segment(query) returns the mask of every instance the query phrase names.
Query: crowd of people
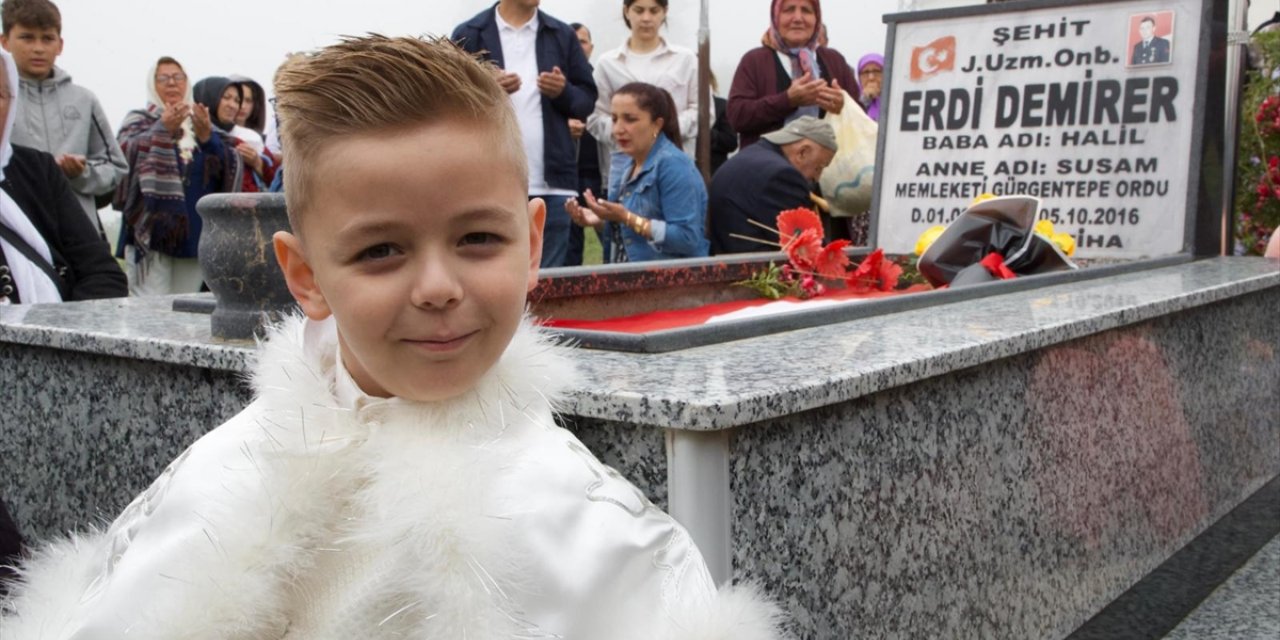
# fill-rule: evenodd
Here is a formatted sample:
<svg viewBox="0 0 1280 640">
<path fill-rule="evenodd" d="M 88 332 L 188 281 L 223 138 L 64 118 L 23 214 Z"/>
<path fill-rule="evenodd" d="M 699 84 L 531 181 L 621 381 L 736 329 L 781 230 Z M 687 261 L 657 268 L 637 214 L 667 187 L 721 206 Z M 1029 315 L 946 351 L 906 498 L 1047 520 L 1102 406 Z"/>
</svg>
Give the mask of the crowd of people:
<svg viewBox="0 0 1280 640">
<path fill-rule="evenodd" d="M 31 203 L 6 207 L 0 274 L 0 300 L 15 303 L 198 292 L 203 284 L 197 257 L 202 221 L 195 204 L 208 194 L 284 190 L 284 154 L 265 86 L 250 78 L 232 75 L 192 79 L 176 57 L 159 56 L 145 77 L 146 102 L 113 128 L 94 94 L 55 63 L 62 50 L 61 13 L 51 0 L 4 0 L 2 44 L 16 67 L 9 103 L 10 129 L 3 142 L 11 177 L 33 172 L 45 157 L 25 153 L 25 147 L 49 154 L 60 175 L 42 177 L 48 189 L 71 193 L 82 214 L 78 220 L 55 198 L 24 194 Z M 710 192 L 694 162 L 698 133 L 698 62 L 693 52 L 664 37 L 669 0 L 622 0 L 618 9 L 629 33 L 624 42 L 591 60 L 595 47 L 588 24 L 562 22 L 540 9 L 538 0 L 502 0 L 454 29 L 453 41 L 490 62 L 517 115 L 529 167 L 529 197 L 547 202 L 542 267 L 582 265 L 585 228 L 594 228 L 609 262 L 691 257 L 770 248 L 715 240 L 743 227 L 742 215 L 770 223 L 774 208 L 810 204 L 815 168 L 799 165 L 779 177 L 775 190 L 789 194 L 764 206 L 716 208 L 739 194 Z M 744 54 L 725 98 L 716 96 L 711 121 L 712 173 L 750 171 L 751 163 L 735 169 L 730 157 L 801 117 L 840 112 L 846 91 L 875 118 L 883 58 L 868 54 L 853 68 L 825 40 L 820 0 L 774 0 L 761 46 Z M 120 234 L 107 239 L 102 219 L 118 216 Z M 724 189 L 737 189 L 741 180 L 724 180 Z"/>
<path fill-rule="evenodd" d="M 621 46 L 601 54 L 595 61 L 591 86 L 583 82 L 582 89 L 596 92 L 595 108 L 585 120 L 555 108 L 555 98 L 544 98 L 543 117 L 566 120 L 580 169 L 576 193 L 556 192 L 549 202 L 550 221 L 563 202 L 573 223 L 562 262 L 557 251 L 543 253 L 544 267 L 581 265 L 581 227 L 595 228 L 607 262 L 680 258 L 771 249 L 767 244 L 716 241 L 749 227 L 746 217 L 769 226 L 780 209 L 813 205 L 817 177 L 834 155 L 834 135 L 827 123 L 801 128 L 821 140 L 825 153 L 812 154 L 810 142 L 799 165 L 784 163 L 776 181 L 752 179 L 703 183 L 693 162 L 698 132 L 697 58 L 691 50 L 668 42 L 663 35 L 668 9 L 667 0 L 623 0 L 620 11 L 630 33 Z M 855 73 L 839 52 L 827 46 L 819 0 L 774 0 L 761 46 L 743 55 L 726 98 L 715 97 L 710 133 L 713 176 L 734 165 L 729 154 L 749 149 L 763 136 L 806 116 L 814 119 L 843 110 L 846 91 L 874 120 L 878 116 L 880 82 L 884 61 L 877 53 L 862 57 Z M 500 2 L 464 26 L 490 21 L 540 25 L 545 21 L 564 31 L 559 22 L 537 9 L 538 1 Z M 569 25 L 588 55 L 595 47 L 589 28 L 579 22 Z M 745 186 L 751 194 L 767 188 L 786 196 L 762 200 L 739 192 Z M 830 237 L 848 237 L 848 227 L 827 218 Z M 558 247 L 559 225 L 548 224 L 546 243 Z M 530 118 L 521 125 L 532 130 L 559 128 Z M 740 162 L 730 173 L 750 173 L 756 164 Z M 555 68 L 551 55 L 536 60 L 538 69 Z M 483 41 L 478 48 L 492 52 L 492 38 Z M 538 185 L 531 176 L 530 193 L 536 196 Z M 453 36 L 466 44 L 463 27 Z M 740 202 L 738 207 L 720 205 L 730 199 Z M 825 158 L 821 167 L 802 164 Z"/>
<path fill-rule="evenodd" d="M 555 410 L 574 383 L 576 350 L 560 346 L 526 314 L 526 297 L 538 281 L 547 204 L 527 194 L 531 178 L 556 189 L 564 165 L 548 161 L 539 179 L 519 149 L 529 142 L 524 111 L 505 102 L 524 90 L 559 112 L 588 116 L 596 100 L 580 87 L 585 57 L 571 30 L 540 16 L 539 29 L 510 29 L 511 16 L 488 14 L 463 27 L 516 44 L 489 54 L 516 62 L 516 48 L 564 53 L 565 66 L 521 68 L 496 82 L 492 69 L 448 40 L 371 35 L 344 39 L 285 67 L 276 83 L 291 230 L 272 234 L 276 259 L 301 312 L 270 328 L 251 365 L 254 402 L 195 441 L 109 525 L 24 555 L 0 605 L 0 638 L 222 638 L 650 638 L 666 640 L 779 640 L 789 636 L 781 605 L 755 583 L 717 584 L 690 533 L 555 421 Z M 675 102 L 657 86 L 634 82 L 619 86 L 610 98 L 616 144 L 631 165 L 657 165 L 618 179 L 637 193 L 626 207 L 647 203 L 651 187 L 685 179 Z M 233 81 L 211 79 L 197 84 L 190 154 L 203 153 L 210 165 L 238 159 L 218 129 L 230 124 Z M 181 122 L 171 132 L 155 109 L 147 111 L 153 136 L 176 150 L 183 146 Z M 543 128 L 546 158 L 570 136 L 564 124 Z M 632 222 L 640 232 L 627 240 L 627 252 L 663 233 L 659 226 Z M 698 245 L 670 218 L 662 246 Z M 0 507 L 0 553 L 18 536 Z M 160 65 L 171 83 L 178 66 Z"/>
</svg>

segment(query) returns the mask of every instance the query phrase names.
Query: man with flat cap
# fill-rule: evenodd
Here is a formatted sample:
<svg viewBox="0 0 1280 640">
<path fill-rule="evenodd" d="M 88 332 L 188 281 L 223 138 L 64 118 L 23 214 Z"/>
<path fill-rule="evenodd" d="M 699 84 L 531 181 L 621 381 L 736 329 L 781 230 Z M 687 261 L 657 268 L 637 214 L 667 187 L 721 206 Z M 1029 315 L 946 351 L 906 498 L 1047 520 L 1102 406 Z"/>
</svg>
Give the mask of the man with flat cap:
<svg viewBox="0 0 1280 640">
<path fill-rule="evenodd" d="M 788 123 L 784 128 L 762 136 L 758 143 L 748 146 L 726 162 L 714 175 L 709 192 L 710 232 L 711 252 L 716 255 L 777 250 L 778 236 L 747 221 L 753 220 L 770 228 L 776 228 L 776 216 L 782 211 L 798 207 L 814 208 L 810 195 L 814 184 L 836 154 L 837 146 L 835 131 L 828 122 L 809 116 L 802 116 Z M 748 240 L 741 237 L 756 238 L 764 242 Z"/>
</svg>

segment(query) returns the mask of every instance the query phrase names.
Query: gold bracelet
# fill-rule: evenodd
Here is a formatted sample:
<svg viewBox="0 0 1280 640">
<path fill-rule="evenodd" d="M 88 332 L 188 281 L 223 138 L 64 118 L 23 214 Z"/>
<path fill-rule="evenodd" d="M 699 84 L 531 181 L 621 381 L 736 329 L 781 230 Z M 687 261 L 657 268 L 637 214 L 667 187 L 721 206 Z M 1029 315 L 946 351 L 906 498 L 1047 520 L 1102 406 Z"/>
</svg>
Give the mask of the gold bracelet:
<svg viewBox="0 0 1280 640">
<path fill-rule="evenodd" d="M 636 234 L 644 236 L 643 229 L 646 220 L 627 210 L 627 216 L 625 224 L 635 232 Z"/>
</svg>

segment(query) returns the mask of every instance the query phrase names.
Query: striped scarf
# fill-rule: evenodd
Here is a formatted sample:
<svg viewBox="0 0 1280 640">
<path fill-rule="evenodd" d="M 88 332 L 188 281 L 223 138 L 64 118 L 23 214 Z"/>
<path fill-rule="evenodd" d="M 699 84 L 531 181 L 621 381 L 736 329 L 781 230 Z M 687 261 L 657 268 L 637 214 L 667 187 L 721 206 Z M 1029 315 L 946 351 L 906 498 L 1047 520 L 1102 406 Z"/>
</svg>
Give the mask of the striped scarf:
<svg viewBox="0 0 1280 640">
<path fill-rule="evenodd" d="M 151 249 L 172 256 L 187 239 L 189 232 L 189 216 L 186 199 L 187 163 L 179 152 L 179 145 L 165 128 L 157 125 L 162 109 L 150 104 L 146 110 L 134 110 L 127 115 L 119 134 L 131 171 L 127 194 L 122 207 L 139 263 Z M 204 176 L 223 176 L 223 186 L 216 191 L 222 192 L 235 191 L 231 177 L 238 179 L 238 172 L 221 170 L 225 159 L 212 154 L 195 154 L 194 160 L 206 162 Z M 223 135 L 215 130 L 214 135 Z"/>
<path fill-rule="evenodd" d="M 188 221 L 183 180 L 183 167 L 178 154 L 176 142 L 163 126 L 157 126 L 161 110 L 150 105 L 146 110 L 136 110 L 129 113 L 121 127 L 120 139 L 125 142 L 128 162 L 132 170 L 129 192 L 124 208 L 125 222 L 132 234 L 138 261 L 142 260 L 148 250 L 157 250 L 163 253 L 175 253 L 177 248 L 185 239 L 188 232 Z"/>
</svg>

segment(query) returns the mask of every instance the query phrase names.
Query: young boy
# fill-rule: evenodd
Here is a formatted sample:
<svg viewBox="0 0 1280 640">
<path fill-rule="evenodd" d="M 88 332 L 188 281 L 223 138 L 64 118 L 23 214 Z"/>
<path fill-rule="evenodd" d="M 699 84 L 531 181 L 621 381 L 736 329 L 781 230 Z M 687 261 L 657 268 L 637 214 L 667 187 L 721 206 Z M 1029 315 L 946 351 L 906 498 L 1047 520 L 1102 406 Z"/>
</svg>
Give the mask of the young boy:
<svg viewBox="0 0 1280 640">
<path fill-rule="evenodd" d="M 4 0 L 0 15 L 3 28 L 0 43 L 13 55 L 20 74 L 21 117 L 15 124 L 12 134 L 12 143 L 39 149 L 52 154 L 69 181 L 87 215 L 101 234 L 102 227 L 94 197 L 111 193 L 128 172 L 128 165 L 96 96 L 91 91 L 72 82 L 70 76 L 54 64 L 63 47 L 60 12 L 50 0 Z"/>
<path fill-rule="evenodd" d="M 275 236 L 276 255 L 305 316 L 274 331 L 255 365 L 256 402 L 192 446 L 104 533 L 50 548 L 25 569 L 11 617 L 0 620 L 0 636 L 8 638 L 564 638 L 585 640 L 639 638 L 779 638 L 777 608 L 744 589 L 717 594 L 699 553 L 683 529 L 552 421 L 552 403 L 574 377 L 564 351 L 550 344 L 523 315 L 526 294 L 537 278 L 544 205 L 526 198 L 527 178 L 520 133 L 508 99 L 490 70 L 448 41 L 372 36 L 345 41 L 288 64 L 276 84 L 282 133 L 291 158 L 286 190 L 293 231 Z"/>
</svg>

